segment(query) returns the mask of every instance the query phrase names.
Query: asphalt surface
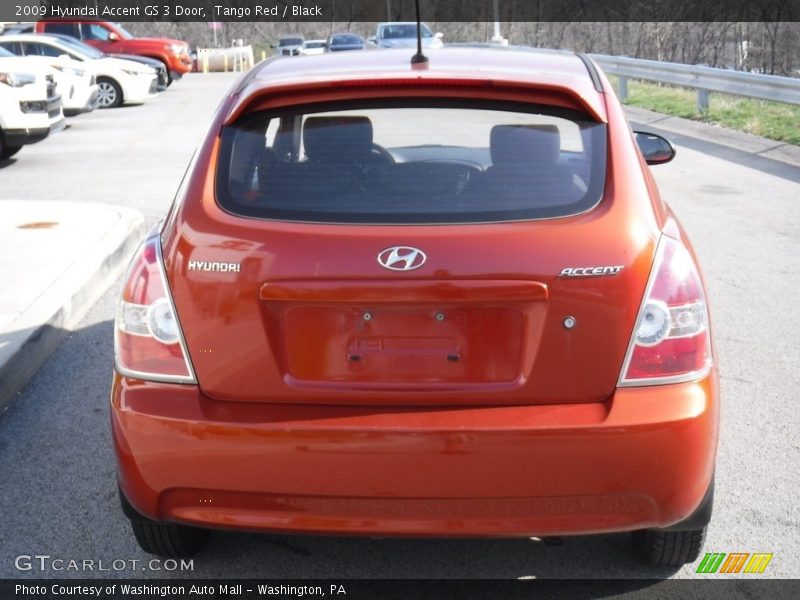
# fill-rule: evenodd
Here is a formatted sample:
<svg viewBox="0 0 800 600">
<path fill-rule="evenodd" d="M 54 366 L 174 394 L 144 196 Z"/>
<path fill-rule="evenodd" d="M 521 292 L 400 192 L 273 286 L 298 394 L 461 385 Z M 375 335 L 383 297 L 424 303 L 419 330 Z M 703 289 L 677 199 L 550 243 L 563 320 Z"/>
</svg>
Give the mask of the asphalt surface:
<svg viewBox="0 0 800 600">
<path fill-rule="evenodd" d="M 168 572 L 139 549 L 118 506 L 108 418 L 108 397 L 112 366 L 112 322 L 119 282 L 92 307 L 80 326 L 62 343 L 0 419 L 0 578 L 121 576 L 125 577 L 398 578 L 695 577 L 694 565 L 678 570 L 648 568 L 635 560 L 627 534 L 566 538 L 559 544 L 537 540 L 404 540 L 214 533 L 207 547 L 193 559 L 193 570 Z M 764 577 L 796 577 L 800 568 L 800 444 L 798 438 L 800 387 L 800 323 L 797 306 L 800 272 L 799 169 L 763 158 L 749 169 L 745 153 L 717 148 L 711 143 L 681 136 L 675 161 L 653 169 L 662 192 L 689 231 L 706 275 L 722 375 L 723 416 L 717 472 L 715 512 L 705 546 L 708 552 L 774 552 Z M 71 120 L 69 129 L 40 144 L 26 148 L 0 170 L 0 197 L 44 200 L 52 198 L 122 204 L 142 211 L 149 225 L 166 212 L 193 151 L 233 75 L 190 75 L 145 105 L 92 113 Z M 19 555 L 48 555 L 53 559 L 94 560 L 95 571 L 63 571 L 17 568 Z M 126 569 L 99 572 L 99 560 L 108 568 L 115 561 L 126 561 Z"/>
</svg>

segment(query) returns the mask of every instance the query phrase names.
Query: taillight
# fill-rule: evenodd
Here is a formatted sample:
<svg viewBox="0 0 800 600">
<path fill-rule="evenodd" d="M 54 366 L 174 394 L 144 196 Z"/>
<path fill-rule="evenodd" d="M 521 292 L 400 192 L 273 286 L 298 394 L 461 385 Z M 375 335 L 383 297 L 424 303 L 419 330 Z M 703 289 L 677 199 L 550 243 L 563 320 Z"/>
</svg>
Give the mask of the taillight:
<svg viewBox="0 0 800 600">
<path fill-rule="evenodd" d="M 185 383 L 196 383 L 175 309 L 166 280 L 161 254 L 160 239 L 157 234 L 146 239 L 135 255 L 125 279 L 118 307 L 115 325 L 115 364 L 117 371 L 123 375 L 145 380 Z"/>
<path fill-rule="evenodd" d="M 622 369 L 619 385 L 628 386 L 662 384 L 693 380 L 704 375 L 712 364 L 708 311 L 702 284 L 698 270 L 690 253 L 680 242 L 663 235 L 657 250 L 656 257 Z"/>
</svg>

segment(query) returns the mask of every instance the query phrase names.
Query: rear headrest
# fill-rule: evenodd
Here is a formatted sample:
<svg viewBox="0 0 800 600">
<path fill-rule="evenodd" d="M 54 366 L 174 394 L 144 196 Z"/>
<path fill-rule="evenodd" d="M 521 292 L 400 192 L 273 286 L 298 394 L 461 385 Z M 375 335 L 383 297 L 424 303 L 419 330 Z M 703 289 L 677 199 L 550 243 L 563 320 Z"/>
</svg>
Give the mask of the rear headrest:
<svg viewBox="0 0 800 600">
<path fill-rule="evenodd" d="M 560 135 L 558 129 L 555 125 L 497 125 L 492 128 L 490 136 L 490 145 L 492 164 L 497 165 L 512 165 L 516 166 L 541 164 L 548 165 L 555 164 L 558 160 L 560 149 Z"/>
<path fill-rule="evenodd" d="M 368 117 L 360 116 L 347 116 L 343 117 L 310 117 L 305 120 L 303 135 L 303 141 L 306 154 L 311 161 L 344 162 L 370 154 L 373 143 L 373 129 L 372 124 Z"/>
</svg>

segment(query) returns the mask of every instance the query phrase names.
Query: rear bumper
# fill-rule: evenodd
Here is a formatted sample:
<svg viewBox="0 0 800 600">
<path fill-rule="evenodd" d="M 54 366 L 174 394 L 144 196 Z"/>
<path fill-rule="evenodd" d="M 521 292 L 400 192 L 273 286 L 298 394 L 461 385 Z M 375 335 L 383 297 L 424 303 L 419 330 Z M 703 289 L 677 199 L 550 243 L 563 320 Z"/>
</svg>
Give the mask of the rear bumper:
<svg viewBox="0 0 800 600">
<path fill-rule="evenodd" d="M 521 536 L 595 533 L 670 526 L 694 513 L 713 477 L 718 428 L 718 379 L 715 371 L 699 382 L 655 387 L 619 389 L 606 403 L 556 406 L 414 409 L 280 405 L 221 402 L 204 397 L 197 387 L 143 382 L 115 375 L 112 393 L 112 423 L 122 491 L 139 513 L 156 520 L 232 529 L 378 535 L 448 536 Z"/>
</svg>

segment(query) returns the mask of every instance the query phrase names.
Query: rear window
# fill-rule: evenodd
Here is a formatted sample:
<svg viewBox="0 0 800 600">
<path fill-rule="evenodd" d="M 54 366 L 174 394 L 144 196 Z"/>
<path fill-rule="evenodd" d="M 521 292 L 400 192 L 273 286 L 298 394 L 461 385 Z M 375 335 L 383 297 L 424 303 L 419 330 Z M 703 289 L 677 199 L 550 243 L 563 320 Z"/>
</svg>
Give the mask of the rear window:
<svg viewBox="0 0 800 600">
<path fill-rule="evenodd" d="M 562 217 L 586 211 L 600 202 L 605 179 L 606 127 L 581 113 L 544 106 L 487 104 L 429 100 L 409 103 L 312 106 L 302 109 L 252 113 L 224 130 L 217 174 L 217 198 L 223 209 L 238 215 L 277 220 L 342 223 L 411 224 L 494 222 Z"/>
<path fill-rule="evenodd" d="M 359 37 L 355 35 L 340 35 L 332 37 L 332 44 L 343 45 L 358 44 L 363 43 L 363 40 Z"/>
<path fill-rule="evenodd" d="M 384 39 L 397 39 L 416 38 L 417 34 L 417 28 L 416 24 L 395 24 L 391 25 L 382 26 L 380 37 Z M 421 24 L 420 31 L 422 37 L 427 38 L 433 35 L 429 28 L 425 24 Z"/>
</svg>

